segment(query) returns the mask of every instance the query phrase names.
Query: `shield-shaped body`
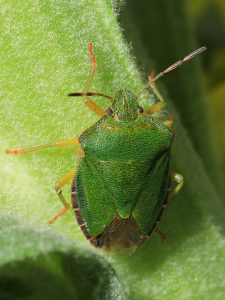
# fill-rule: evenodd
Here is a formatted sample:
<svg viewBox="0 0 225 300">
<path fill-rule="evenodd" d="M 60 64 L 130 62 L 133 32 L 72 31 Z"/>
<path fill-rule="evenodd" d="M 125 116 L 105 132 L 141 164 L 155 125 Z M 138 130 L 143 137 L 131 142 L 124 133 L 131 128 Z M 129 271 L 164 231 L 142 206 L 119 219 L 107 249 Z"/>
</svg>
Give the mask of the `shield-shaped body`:
<svg viewBox="0 0 225 300">
<path fill-rule="evenodd" d="M 167 201 L 168 192 L 170 187 L 169 164 L 169 154 L 174 135 L 173 131 L 150 116 L 144 113 L 134 119 L 123 121 L 108 116 L 104 116 L 90 128 L 82 133 L 79 139 L 81 147 L 84 153 L 80 161 L 78 169 L 72 183 L 72 201 L 77 220 L 84 234 L 94 246 L 108 248 L 115 246 L 121 246 L 127 248 L 139 245 L 145 241 L 153 231 Z"/>
</svg>

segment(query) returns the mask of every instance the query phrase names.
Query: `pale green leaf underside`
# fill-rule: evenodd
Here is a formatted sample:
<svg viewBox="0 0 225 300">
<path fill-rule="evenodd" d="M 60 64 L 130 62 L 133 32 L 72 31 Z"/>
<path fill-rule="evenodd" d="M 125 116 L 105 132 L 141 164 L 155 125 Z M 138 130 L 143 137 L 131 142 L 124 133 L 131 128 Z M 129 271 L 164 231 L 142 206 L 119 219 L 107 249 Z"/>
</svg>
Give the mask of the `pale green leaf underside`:
<svg viewBox="0 0 225 300">
<path fill-rule="evenodd" d="M 124 293 L 121 285 L 116 277 L 115 273 L 110 266 L 104 259 L 91 251 L 87 251 L 82 247 L 63 236 L 41 227 L 34 228 L 20 220 L 16 219 L 9 215 L 5 216 L 0 215 L 0 239 L 1 243 L 0 254 L 0 295 L 2 300 L 27 299 L 91 299 L 95 300 L 102 299 L 124 299 Z"/>
</svg>

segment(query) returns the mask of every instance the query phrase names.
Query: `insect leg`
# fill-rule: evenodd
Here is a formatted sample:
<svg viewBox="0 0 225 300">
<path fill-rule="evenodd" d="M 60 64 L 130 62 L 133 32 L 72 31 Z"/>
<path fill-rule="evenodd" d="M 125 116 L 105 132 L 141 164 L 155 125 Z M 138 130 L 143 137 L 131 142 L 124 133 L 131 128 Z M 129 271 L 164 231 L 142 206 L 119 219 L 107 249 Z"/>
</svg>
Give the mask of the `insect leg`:
<svg viewBox="0 0 225 300">
<path fill-rule="evenodd" d="M 93 45 L 90 41 L 90 43 L 88 43 L 88 48 L 90 56 L 91 62 L 91 66 L 88 80 L 85 92 L 73 93 L 71 93 L 67 96 L 83 96 L 84 102 L 88 108 L 92 110 L 92 111 L 100 116 L 102 116 L 106 115 L 106 112 L 103 110 L 96 104 L 92 101 L 90 100 L 89 96 L 97 96 L 97 95 L 110 99 L 112 102 L 112 98 L 108 96 L 101 93 L 99 93 L 89 92 L 90 87 L 94 77 L 94 75 L 96 71 L 97 65 L 94 53 L 93 52 Z"/>
<path fill-rule="evenodd" d="M 164 240 L 166 236 L 159 228 L 159 224 L 161 216 L 163 212 L 174 195 L 178 193 L 182 187 L 184 183 L 184 181 L 183 177 L 181 174 L 172 172 L 171 175 L 171 184 L 176 183 L 176 186 L 171 188 L 169 191 L 168 196 L 165 202 L 162 207 L 160 216 L 158 220 L 156 221 L 156 225 L 154 229 L 154 232 L 157 233 L 160 237 L 162 241 Z"/>
<path fill-rule="evenodd" d="M 150 87 L 155 95 L 158 99 L 159 101 L 164 102 L 165 102 L 164 98 L 163 97 L 159 91 L 157 87 L 155 82 L 152 82 L 150 85 Z M 155 73 L 153 69 L 151 69 L 148 76 L 149 80 L 149 83 L 154 79 L 155 75 Z"/>
<path fill-rule="evenodd" d="M 92 101 L 90 99 L 88 96 L 84 96 L 84 101 L 87 107 L 93 111 L 95 113 L 100 116 L 102 116 L 106 115 L 106 112 L 99 107 L 99 106 Z"/>
<path fill-rule="evenodd" d="M 22 154 L 39 150 L 46 148 L 59 147 L 64 147 L 68 146 L 77 145 L 79 144 L 79 140 L 77 137 L 76 139 L 60 141 L 53 143 L 52 143 L 41 145 L 36 146 L 22 149 L 9 150 L 9 149 L 6 150 L 6 154 Z"/>
<path fill-rule="evenodd" d="M 93 80 L 94 75 L 96 71 L 97 65 L 94 53 L 93 52 L 93 43 L 89 42 L 88 44 L 88 48 L 90 56 L 91 61 L 91 65 L 89 77 L 87 84 L 86 91 L 89 90 L 90 87 Z"/>
<path fill-rule="evenodd" d="M 173 123 L 174 119 L 174 116 L 173 115 L 169 115 L 167 120 L 163 121 L 163 124 L 170 128 L 172 128 Z"/>
<path fill-rule="evenodd" d="M 166 236 L 157 226 L 154 230 L 154 232 L 158 234 L 160 237 L 162 242 L 163 241 L 164 241 L 166 237 Z"/>
<path fill-rule="evenodd" d="M 75 168 L 73 169 L 63 177 L 60 179 L 55 183 L 54 188 L 59 198 L 59 199 L 62 203 L 64 207 L 62 209 L 58 214 L 49 221 L 49 224 L 51 224 L 53 223 L 62 215 L 68 210 L 70 206 L 68 202 L 65 199 L 62 193 L 62 189 L 61 189 L 74 175 L 76 170 Z"/>
<path fill-rule="evenodd" d="M 150 85 L 150 89 L 151 88 L 153 92 L 155 97 L 156 97 L 157 103 L 156 103 L 151 107 L 148 109 L 147 109 L 146 113 L 151 115 L 163 109 L 166 105 L 166 104 L 155 83 L 156 82 L 152 82 Z M 154 71 L 151 69 L 149 73 L 149 81 L 150 83 L 155 76 L 155 75 Z"/>
<path fill-rule="evenodd" d="M 103 110 L 96 104 L 92 101 L 90 99 L 87 94 L 87 92 L 89 89 L 93 80 L 94 75 L 96 71 L 97 65 L 94 53 L 93 52 L 93 43 L 89 42 L 88 44 L 88 48 L 90 56 L 91 62 L 91 67 L 89 77 L 86 88 L 86 93 L 84 93 L 84 101 L 87 106 L 94 112 L 100 116 L 102 116 L 106 114 L 107 113 Z"/>
<path fill-rule="evenodd" d="M 92 110 L 95 113 L 100 116 L 106 115 L 106 112 L 100 108 L 97 104 L 90 100 L 89 96 L 99 96 L 107 98 L 112 102 L 112 98 L 109 96 L 105 95 L 101 93 L 89 92 L 84 93 L 80 92 L 74 92 L 76 93 L 71 93 L 67 95 L 70 96 L 74 96 L 72 97 L 79 96 L 83 96 L 84 100 L 84 102 L 88 108 Z"/>
<path fill-rule="evenodd" d="M 184 179 L 182 175 L 178 173 L 172 172 L 171 175 L 171 184 L 176 183 L 176 186 L 171 188 L 170 193 L 169 191 L 168 199 L 167 203 L 171 200 L 173 196 L 179 192 L 182 187 L 184 183 Z"/>
<path fill-rule="evenodd" d="M 165 103 L 164 99 L 157 88 L 157 87 L 155 83 L 156 82 L 152 82 L 150 86 L 150 87 L 152 90 L 157 101 L 153 106 L 148 109 L 147 109 L 146 113 L 152 115 L 157 112 L 161 110 L 166 107 L 166 101 Z M 172 127 L 174 119 L 173 115 L 169 115 L 167 119 L 164 122 L 163 120 L 163 124 L 170 128 Z M 150 70 L 149 75 L 149 81 L 150 83 L 155 76 L 155 75 L 153 70 Z"/>
<path fill-rule="evenodd" d="M 162 101 L 155 103 L 155 104 L 148 109 L 147 109 L 146 113 L 150 115 L 152 115 L 157 112 L 161 110 L 166 106 L 165 102 L 161 102 Z"/>
</svg>

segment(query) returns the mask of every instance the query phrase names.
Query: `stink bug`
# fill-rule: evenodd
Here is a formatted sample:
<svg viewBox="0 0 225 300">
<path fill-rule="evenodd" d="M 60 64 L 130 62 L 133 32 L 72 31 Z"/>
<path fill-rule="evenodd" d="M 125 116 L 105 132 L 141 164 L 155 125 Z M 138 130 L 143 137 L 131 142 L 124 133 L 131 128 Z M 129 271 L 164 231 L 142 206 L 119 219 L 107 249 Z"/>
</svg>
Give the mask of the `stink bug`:
<svg viewBox="0 0 225 300">
<path fill-rule="evenodd" d="M 172 126 L 173 119 L 168 116 L 161 120 L 154 116 L 155 112 L 160 112 L 166 104 L 155 85 L 155 81 L 206 49 L 205 47 L 200 48 L 169 67 L 156 76 L 150 75 L 149 82 L 137 96 L 128 89 L 122 89 L 116 92 L 115 98 L 101 93 L 89 92 L 96 68 L 96 63 L 92 43 L 88 43 L 88 47 L 92 64 L 88 82 L 84 92 L 70 93 L 69 96 L 82 96 L 86 105 L 101 118 L 92 126 L 83 132 L 78 138 L 19 150 L 5 150 L 9 154 L 20 154 L 51 147 L 62 147 L 74 145 L 79 145 L 79 161 L 78 166 L 56 182 L 54 187 L 58 196 L 64 207 L 49 223 L 53 223 L 56 219 L 67 211 L 70 206 L 65 199 L 61 188 L 72 178 L 72 190 L 71 194 L 72 204 L 78 224 L 86 237 L 94 247 L 107 248 L 118 246 L 129 248 L 135 247 L 141 244 L 155 231 L 162 235 L 158 227 L 161 216 L 172 196 L 178 192 L 183 184 L 183 177 L 177 173 L 170 173 L 169 167 L 170 157 L 170 150 L 174 137 Z M 138 99 L 139 94 L 147 87 L 151 88 L 156 101 L 154 105 L 145 111 L 139 106 Z M 105 111 L 89 99 L 94 96 L 106 97 L 112 105 Z"/>
</svg>

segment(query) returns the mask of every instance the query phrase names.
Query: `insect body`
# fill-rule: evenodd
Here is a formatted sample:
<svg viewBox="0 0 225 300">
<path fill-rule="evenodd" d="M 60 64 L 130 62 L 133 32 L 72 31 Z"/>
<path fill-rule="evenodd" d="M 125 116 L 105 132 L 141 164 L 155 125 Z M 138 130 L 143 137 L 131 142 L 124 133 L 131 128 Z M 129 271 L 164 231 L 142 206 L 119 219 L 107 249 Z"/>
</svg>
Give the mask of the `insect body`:
<svg viewBox="0 0 225 300">
<path fill-rule="evenodd" d="M 182 187 L 183 179 L 180 174 L 171 174 L 169 168 L 170 156 L 170 149 L 175 135 L 171 128 L 172 120 L 168 118 L 161 122 L 154 118 L 154 113 L 161 110 L 164 106 L 163 99 L 144 112 L 139 105 L 137 96 L 127 89 L 119 90 L 113 98 L 100 93 L 88 92 L 96 67 L 95 57 L 92 51 L 92 44 L 89 42 L 88 46 L 92 62 L 92 66 L 86 91 L 82 93 L 72 93 L 68 96 L 83 96 L 86 105 L 101 117 L 95 124 L 85 131 L 76 139 L 19 150 L 6 150 L 7 153 L 20 154 L 49 147 L 62 147 L 70 145 L 79 145 L 79 163 L 77 169 L 73 169 L 65 176 L 56 182 L 55 189 L 64 207 L 57 216 L 50 221 L 51 224 L 61 215 L 65 213 L 69 207 L 62 193 L 61 187 L 72 178 L 72 203 L 77 221 L 87 239 L 96 247 L 110 248 L 114 246 L 129 248 L 140 245 L 155 231 L 162 235 L 158 228 L 158 224 L 164 209 L 171 198 Z M 157 99 L 161 97 L 154 83 L 159 77 L 181 65 L 185 61 L 206 49 L 203 47 L 186 56 L 182 61 L 177 62 L 155 77 L 151 77 L 148 84 L 153 90 Z M 108 98 L 111 102 L 111 107 L 105 111 L 90 100 L 90 96 L 100 96 Z M 173 182 L 177 183 L 175 188 Z"/>
<path fill-rule="evenodd" d="M 109 246 L 113 243 L 129 246 L 143 242 L 152 230 L 167 196 L 170 184 L 169 175 L 169 150 L 175 134 L 166 126 L 154 121 L 152 117 L 143 113 L 138 115 L 138 103 L 136 97 L 129 90 L 120 90 L 116 95 L 112 107 L 114 117 L 106 115 L 80 136 L 79 140 L 81 147 L 85 154 L 81 160 L 73 184 L 73 191 L 76 192 L 72 198 L 78 219 L 82 221 L 83 226 L 87 237 L 95 237 L 90 240 L 98 246 Z M 125 106 L 124 101 L 130 104 Z"/>
</svg>

